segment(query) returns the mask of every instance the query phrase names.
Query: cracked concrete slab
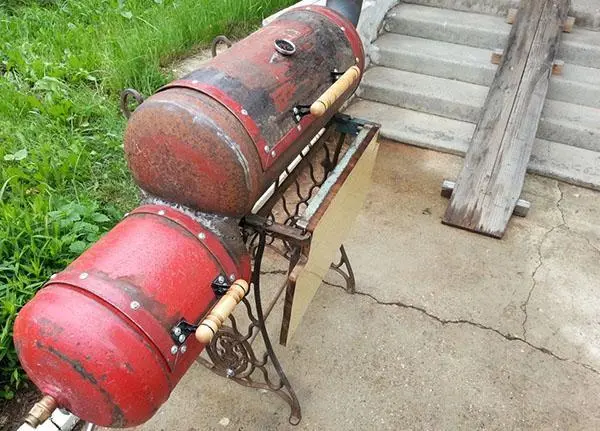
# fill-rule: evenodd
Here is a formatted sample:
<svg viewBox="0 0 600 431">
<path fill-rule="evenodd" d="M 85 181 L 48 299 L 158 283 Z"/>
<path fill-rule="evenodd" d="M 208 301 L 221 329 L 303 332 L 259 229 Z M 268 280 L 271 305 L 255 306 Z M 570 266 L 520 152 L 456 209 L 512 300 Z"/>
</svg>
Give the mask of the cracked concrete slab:
<svg viewBox="0 0 600 431">
<path fill-rule="evenodd" d="M 543 345 L 560 355 L 588 365 L 600 371 L 600 297 L 599 293 L 600 279 L 600 252 L 592 248 L 584 238 L 574 235 L 564 225 L 549 233 L 541 249 L 542 257 L 540 269 L 536 273 L 536 287 L 528 303 L 527 339 L 536 344 Z"/>
<path fill-rule="evenodd" d="M 363 295 L 348 295 L 339 288 L 322 286 L 312 306 L 312 311 L 296 335 L 293 346 L 281 350 L 281 358 L 295 387 L 303 408 L 303 420 L 297 428 L 287 425 L 287 406 L 275 395 L 247 389 L 215 376 L 200 366 L 193 366 L 168 402 L 149 423 L 136 429 L 147 431 L 186 430 L 317 430 L 479 429 L 494 430 L 517 429 L 597 429 L 600 425 L 600 394 L 597 390 L 600 377 L 583 368 L 555 358 L 518 341 L 510 341 L 492 331 L 461 323 L 444 323 L 417 310 L 382 305 Z"/>
<path fill-rule="evenodd" d="M 556 204 L 554 181 L 539 179 L 529 184 L 524 196 L 535 203 L 528 220 L 513 218 L 504 240 L 499 241 L 450 228 L 441 224 L 441 219 L 448 203 L 440 194 L 442 179 L 455 179 L 464 162 L 458 157 L 402 146 L 385 148 L 385 156 L 380 158 L 371 193 L 346 248 L 356 262 L 355 273 L 362 291 L 369 293 L 386 302 L 398 301 L 423 307 L 444 318 L 473 320 L 488 326 L 493 326 L 507 334 L 522 335 L 523 312 L 520 307 L 526 299 L 532 284 L 531 276 L 538 265 L 538 246 L 549 226 L 553 226 L 561 220 Z M 389 285 L 392 277 L 395 282 L 393 288 Z"/>
<path fill-rule="evenodd" d="M 448 201 L 439 195 L 442 178 L 453 178 L 462 167 L 462 158 L 384 141 L 381 146 L 373 188 L 346 247 L 352 259 L 357 278 L 357 295 L 348 295 L 340 288 L 341 278 L 332 272 L 320 289 L 289 347 L 277 349 L 303 407 L 303 420 L 297 428 L 287 425 L 289 409 L 277 396 L 239 386 L 214 375 L 200 365 L 194 365 L 156 416 L 137 430 L 242 430 L 482 429 L 491 430 L 518 429 L 600 429 L 599 299 L 600 269 L 598 262 L 600 194 L 536 176 L 528 176 L 523 197 L 533 202 L 528 218 L 512 220 L 504 240 L 499 241 L 442 225 L 440 221 Z M 270 261 L 264 266 L 266 291 L 273 291 L 280 269 Z M 273 315 L 280 316 L 281 308 L 276 308 Z M 269 324 L 279 323 L 277 316 Z"/>
</svg>

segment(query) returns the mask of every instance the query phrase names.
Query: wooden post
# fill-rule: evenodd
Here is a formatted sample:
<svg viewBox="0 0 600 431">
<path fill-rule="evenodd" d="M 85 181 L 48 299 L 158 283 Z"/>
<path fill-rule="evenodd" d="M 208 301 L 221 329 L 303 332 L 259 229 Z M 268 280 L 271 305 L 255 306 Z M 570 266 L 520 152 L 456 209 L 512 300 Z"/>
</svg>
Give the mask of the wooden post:
<svg viewBox="0 0 600 431">
<path fill-rule="evenodd" d="M 548 88 L 550 75 L 562 32 L 562 25 L 566 18 L 570 4 L 570 0 L 531 0 L 522 2 L 505 51 L 504 57 L 490 90 L 482 114 L 466 156 L 464 168 L 459 176 L 447 210 L 443 218 L 443 223 L 498 238 L 502 237 L 521 193 L 527 167 Z"/>
<path fill-rule="evenodd" d="M 553 62 L 552 69 L 552 75 L 562 75 L 564 68 L 565 62 L 561 60 L 556 60 Z"/>
<path fill-rule="evenodd" d="M 501 49 L 497 49 L 492 52 L 491 61 L 492 64 L 498 65 L 501 63 L 504 53 L 505 52 Z"/>
<path fill-rule="evenodd" d="M 564 32 L 571 33 L 573 29 L 575 22 L 575 17 L 569 17 L 564 21 L 563 30 Z"/>
</svg>

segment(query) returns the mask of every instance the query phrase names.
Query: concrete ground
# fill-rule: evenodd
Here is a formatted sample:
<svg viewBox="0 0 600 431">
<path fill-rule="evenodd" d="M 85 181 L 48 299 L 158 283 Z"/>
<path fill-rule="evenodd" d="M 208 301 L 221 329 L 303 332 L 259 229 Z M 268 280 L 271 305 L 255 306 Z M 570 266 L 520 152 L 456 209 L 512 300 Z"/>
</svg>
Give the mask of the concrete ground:
<svg viewBox="0 0 600 431">
<path fill-rule="evenodd" d="M 600 193 L 535 176 L 528 176 L 523 197 L 533 203 L 527 219 L 513 218 L 503 241 L 495 240 L 442 225 L 440 221 L 448 201 L 439 195 L 442 179 L 456 177 L 463 164 L 462 158 L 384 141 L 381 146 L 373 186 L 365 206 L 346 244 L 356 272 L 358 293 L 351 296 L 335 285 L 342 280 L 334 274 L 321 288 L 289 347 L 277 349 L 302 405 L 303 421 L 295 428 L 287 423 L 289 408 L 277 396 L 242 387 L 213 374 L 200 365 L 193 366 L 167 402 L 150 422 L 140 427 L 139 431 L 180 430 L 353 430 L 530 429 L 589 430 L 600 429 L 600 224 Z"/>
</svg>

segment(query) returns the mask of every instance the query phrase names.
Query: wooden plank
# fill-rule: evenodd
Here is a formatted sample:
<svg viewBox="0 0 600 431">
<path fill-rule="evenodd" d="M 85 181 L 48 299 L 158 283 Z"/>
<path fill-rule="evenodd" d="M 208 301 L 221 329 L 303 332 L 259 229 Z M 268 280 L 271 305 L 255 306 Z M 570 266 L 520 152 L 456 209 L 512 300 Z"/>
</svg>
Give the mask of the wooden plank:
<svg viewBox="0 0 600 431">
<path fill-rule="evenodd" d="M 527 166 L 548 87 L 553 61 L 557 51 L 564 21 L 570 6 L 570 0 L 533 0 L 522 2 L 501 63 L 487 98 L 482 115 L 465 158 L 465 165 L 458 179 L 448 207 L 443 218 L 443 223 L 498 238 L 502 237 L 521 193 Z"/>
<path fill-rule="evenodd" d="M 297 226 L 305 228 L 312 233 L 307 260 L 302 262 L 292 271 L 287 287 L 280 336 L 280 343 L 286 346 L 301 321 L 336 256 L 338 250 L 346 237 L 364 202 L 371 184 L 371 178 L 378 150 L 378 128 L 365 127 L 359 134 L 334 171 L 312 200 L 301 219 L 297 222 Z"/>
<path fill-rule="evenodd" d="M 530 202 L 523 199 L 519 199 L 514 210 L 513 215 L 525 218 L 527 216 L 531 207 Z M 442 184 L 441 195 L 443 197 L 450 199 L 454 190 L 455 186 L 455 182 L 448 180 L 444 180 Z"/>
</svg>

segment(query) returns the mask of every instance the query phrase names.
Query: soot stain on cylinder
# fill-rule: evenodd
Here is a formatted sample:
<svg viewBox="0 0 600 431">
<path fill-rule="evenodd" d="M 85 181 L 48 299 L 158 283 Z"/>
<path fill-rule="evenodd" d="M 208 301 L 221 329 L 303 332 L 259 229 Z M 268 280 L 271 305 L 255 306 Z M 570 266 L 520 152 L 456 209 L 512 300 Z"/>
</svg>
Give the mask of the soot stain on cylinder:
<svg viewBox="0 0 600 431">
<path fill-rule="evenodd" d="M 118 405 L 114 401 L 110 393 L 99 385 L 98 380 L 89 372 L 88 372 L 80 361 L 71 358 L 51 346 L 48 346 L 42 343 L 38 340 L 36 340 L 36 347 L 41 350 L 45 350 L 61 360 L 67 363 L 86 381 L 92 384 L 102 395 L 108 404 L 112 406 L 112 425 L 119 427 L 123 426 L 127 424 L 124 413 Z"/>
</svg>

